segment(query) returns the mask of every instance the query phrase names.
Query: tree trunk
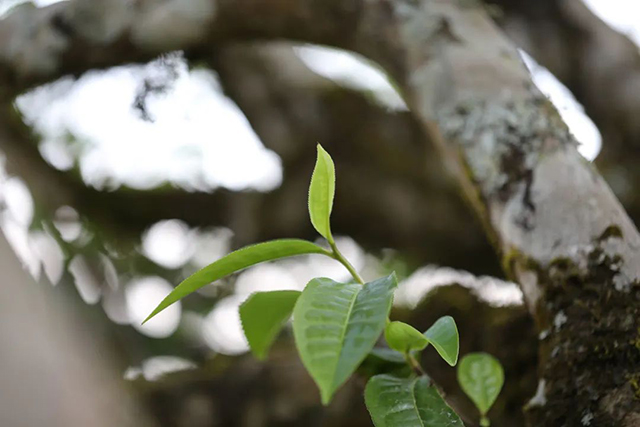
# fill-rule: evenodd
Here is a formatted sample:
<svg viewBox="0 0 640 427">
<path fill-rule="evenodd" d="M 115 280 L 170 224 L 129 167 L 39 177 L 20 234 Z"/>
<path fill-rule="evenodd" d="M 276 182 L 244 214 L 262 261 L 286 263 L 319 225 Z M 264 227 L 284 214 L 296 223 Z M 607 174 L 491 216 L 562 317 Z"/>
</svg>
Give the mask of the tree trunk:
<svg viewBox="0 0 640 427">
<path fill-rule="evenodd" d="M 0 232 L 0 305 L 2 309 L 2 321 L 0 325 L 0 384 L 0 426 L 99 427 L 137 427 L 152 426 L 126 388 L 124 380 L 111 363 L 101 341 L 93 336 L 83 317 L 70 310 L 71 306 L 47 283 L 37 284 L 23 269 L 4 236 Z"/>
</svg>

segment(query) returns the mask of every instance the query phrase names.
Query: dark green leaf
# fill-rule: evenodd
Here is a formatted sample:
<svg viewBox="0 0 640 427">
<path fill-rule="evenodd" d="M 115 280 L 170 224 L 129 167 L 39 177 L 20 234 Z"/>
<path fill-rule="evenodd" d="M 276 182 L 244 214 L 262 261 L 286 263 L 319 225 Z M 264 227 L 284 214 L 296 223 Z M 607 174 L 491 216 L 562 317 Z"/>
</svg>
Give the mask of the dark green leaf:
<svg viewBox="0 0 640 427">
<path fill-rule="evenodd" d="M 338 283 L 325 277 L 311 280 L 298 300 L 294 309 L 293 329 L 297 347 L 303 363 L 320 389 L 323 404 L 328 404 L 336 390 L 345 382 L 372 349 L 384 328 L 391 305 L 394 291 L 397 286 L 396 276 L 392 275 L 363 285 Z"/>
<path fill-rule="evenodd" d="M 425 376 L 407 379 L 402 379 L 387 375 L 378 375 L 368 381 L 365 391 L 365 402 L 375 426 L 380 427 L 464 427 L 462 421 L 454 411 L 450 408 L 431 384 L 429 378 Z"/>
<path fill-rule="evenodd" d="M 262 243 L 246 247 L 230 253 L 224 257 L 207 266 L 190 276 L 177 286 L 154 310 L 147 318 L 145 322 L 175 302 L 204 286 L 231 274 L 259 263 L 297 255 L 316 253 L 326 255 L 327 251 L 311 242 L 295 239 L 281 239 Z"/>
<path fill-rule="evenodd" d="M 281 290 L 283 291 L 259 292 L 253 294 L 240 306 L 239 311 L 243 329 L 251 350 L 254 355 L 259 359 L 265 359 L 269 348 L 284 325 L 291 315 L 295 304 L 301 292 L 290 290 Z"/>
<path fill-rule="evenodd" d="M 385 348 L 375 348 L 371 350 L 370 355 L 373 358 L 379 359 L 379 360 L 392 363 L 401 364 L 406 364 L 405 355 L 400 352 L 391 349 Z"/>
<path fill-rule="evenodd" d="M 442 358 L 451 366 L 455 366 L 457 362 L 459 353 L 459 339 L 457 327 L 454 320 L 451 316 L 444 316 L 437 320 L 424 334 L 424 335 L 435 348 Z"/>
<path fill-rule="evenodd" d="M 411 351 L 424 349 L 429 343 L 426 337 L 412 326 L 402 322 L 396 321 L 388 323 L 385 329 L 385 338 L 390 348 L 402 353 L 407 353 Z"/>
<path fill-rule="evenodd" d="M 329 154 L 318 143 L 317 148 L 317 158 L 309 189 L 309 197 L 308 204 L 311 222 L 320 235 L 326 238 L 329 242 L 333 242 L 330 226 L 330 216 L 332 209 L 335 190 L 335 169 L 334 164 Z"/>
<path fill-rule="evenodd" d="M 387 348 L 374 348 L 367 356 L 357 369 L 356 374 L 361 378 L 369 378 L 381 374 L 387 374 L 402 378 L 406 378 L 415 374 L 408 364 L 403 354 Z"/>
<path fill-rule="evenodd" d="M 471 399 L 484 417 L 494 403 L 500 392 L 504 382 L 504 374 L 503 369 L 499 361 L 494 357 L 486 353 L 471 353 L 462 358 L 457 370 L 458 380 L 463 390 Z"/>
</svg>

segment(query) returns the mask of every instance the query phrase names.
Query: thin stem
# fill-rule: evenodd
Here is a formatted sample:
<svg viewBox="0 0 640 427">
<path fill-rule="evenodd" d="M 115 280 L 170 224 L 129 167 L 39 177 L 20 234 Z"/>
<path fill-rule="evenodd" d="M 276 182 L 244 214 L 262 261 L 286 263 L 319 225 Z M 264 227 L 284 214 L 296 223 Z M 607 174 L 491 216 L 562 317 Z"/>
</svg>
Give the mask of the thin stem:
<svg viewBox="0 0 640 427">
<path fill-rule="evenodd" d="M 412 369 L 419 375 L 421 375 L 425 376 L 426 374 L 419 362 L 411 353 L 406 353 L 406 358 L 407 362 Z"/>
<path fill-rule="evenodd" d="M 343 255 L 339 250 L 336 245 L 334 241 L 329 241 L 330 246 L 332 250 L 332 257 L 341 263 L 349 272 L 352 276 L 359 284 L 364 285 L 364 281 L 358 273 L 353 266 Z"/>
</svg>

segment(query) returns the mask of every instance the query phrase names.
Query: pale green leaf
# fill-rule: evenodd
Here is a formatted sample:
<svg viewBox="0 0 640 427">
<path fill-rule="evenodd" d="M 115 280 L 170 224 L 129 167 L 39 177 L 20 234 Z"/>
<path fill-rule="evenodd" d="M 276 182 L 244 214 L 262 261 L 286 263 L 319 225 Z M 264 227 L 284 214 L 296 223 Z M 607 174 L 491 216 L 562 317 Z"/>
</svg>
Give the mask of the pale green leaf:
<svg viewBox="0 0 640 427">
<path fill-rule="evenodd" d="M 328 404 L 336 390 L 346 381 L 372 349 L 383 330 L 391 307 L 394 291 L 397 286 L 395 274 L 363 285 L 338 283 L 325 277 L 311 280 L 296 303 L 293 316 L 293 329 L 297 347 L 304 365 L 320 389 L 323 404 Z"/>
<path fill-rule="evenodd" d="M 429 343 L 426 337 L 412 326 L 402 322 L 396 321 L 388 323 L 385 329 L 385 338 L 390 348 L 402 353 L 407 353 L 411 351 L 424 349 Z"/>
<path fill-rule="evenodd" d="M 285 322 L 290 318 L 295 304 L 301 292 L 292 290 L 281 290 L 283 291 L 262 292 L 258 292 L 251 295 L 239 308 L 240 317 L 243 329 L 251 350 L 254 355 L 259 359 L 265 359 L 269 348 L 282 328 Z"/>
<path fill-rule="evenodd" d="M 494 403 L 500 392 L 504 382 L 504 371 L 499 361 L 494 357 L 486 353 L 472 353 L 463 357 L 460 362 L 457 372 L 458 380 L 463 390 L 475 404 L 484 417 Z"/>
<path fill-rule="evenodd" d="M 297 239 L 281 239 L 262 243 L 246 247 L 230 253 L 222 258 L 196 272 L 181 283 L 159 304 L 143 323 L 147 321 L 172 304 L 202 287 L 233 273 L 262 262 L 298 255 L 315 253 L 320 254 L 327 254 L 326 250 L 310 242 Z"/>
<path fill-rule="evenodd" d="M 326 238 L 329 242 L 333 242 L 330 225 L 330 217 L 332 209 L 335 192 L 335 169 L 334 164 L 329 154 L 318 143 L 317 148 L 317 158 L 309 189 L 309 197 L 308 204 L 310 217 L 312 224 L 319 234 Z"/>
<path fill-rule="evenodd" d="M 457 327 L 454 319 L 450 316 L 444 316 L 437 320 L 424 334 L 424 335 L 435 348 L 442 358 L 451 366 L 455 366 L 458 360 L 459 350 L 459 337 Z"/>
<path fill-rule="evenodd" d="M 379 375 L 370 379 L 365 390 L 365 402 L 375 426 L 380 427 L 465 427 L 459 417 L 446 403 L 435 388 L 431 384 L 428 377 L 422 376 L 415 378 L 403 379 L 387 375 Z"/>
</svg>

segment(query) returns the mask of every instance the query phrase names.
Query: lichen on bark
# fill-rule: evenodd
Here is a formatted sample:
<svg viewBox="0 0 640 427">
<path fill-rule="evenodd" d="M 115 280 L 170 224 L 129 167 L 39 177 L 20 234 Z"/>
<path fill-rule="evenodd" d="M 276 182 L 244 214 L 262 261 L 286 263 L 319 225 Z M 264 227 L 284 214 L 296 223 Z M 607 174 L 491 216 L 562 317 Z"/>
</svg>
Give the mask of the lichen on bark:
<svg viewBox="0 0 640 427">
<path fill-rule="evenodd" d="M 638 396 L 637 375 L 628 370 L 635 365 L 640 371 L 640 322 L 640 285 L 636 279 L 628 284 L 629 290 L 615 287 L 623 259 L 619 254 L 608 252 L 609 240 L 622 238 L 612 225 L 602 237 L 597 239 L 584 252 L 580 262 L 567 258 L 558 258 L 543 266 L 521 254 L 513 253 L 505 264 L 510 273 L 528 271 L 534 274 L 542 293 L 535 310 L 540 342 L 540 377 L 544 382 L 542 393 L 544 405 L 538 399 L 527 407 L 527 414 L 531 425 L 558 425 L 635 426 L 637 410 L 640 404 Z M 566 402 L 571 402 L 572 410 L 568 410 Z"/>
<path fill-rule="evenodd" d="M 637 232 L 593 167 L 577 155 L 575 140 L 547 102 L 532 91 L 531 96 L 512 98 L 506 95 L 498 101 L 475 100 L 458 103 L 454 108 L 440 111 L 438 121 L 445 140 L 454 147 L 464 167 L 472 194 L 482 207 L 479 211 L 492 231 L 503 255 L 503 264 L 508 274 L 521 285 L 530 311 L 535 318 L 540 339 L 540 390 L 527 412 L 530 425 L 567 425 L 630 426 L 635 424 L 640 402 L 635 396 L 636 372 L 640 367 L 640 352 L 637 347 L 640 309 Z"/>
</svg>

